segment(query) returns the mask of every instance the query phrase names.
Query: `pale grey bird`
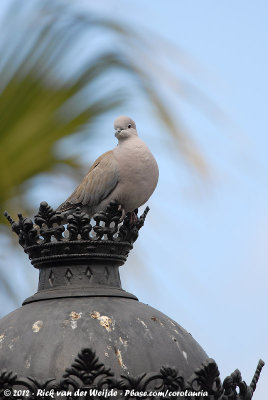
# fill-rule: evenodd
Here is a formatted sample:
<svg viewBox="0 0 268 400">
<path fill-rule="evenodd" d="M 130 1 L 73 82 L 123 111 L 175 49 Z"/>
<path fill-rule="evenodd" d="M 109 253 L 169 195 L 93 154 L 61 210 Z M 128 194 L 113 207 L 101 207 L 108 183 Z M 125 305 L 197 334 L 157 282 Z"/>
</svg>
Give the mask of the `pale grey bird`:
<svg viewBox="0 0 268 400">
<path fill-rule="evenodd" d="M 64 212 L 68 215 L 78 207 L 87 212 L 90 217 L 97 212 L 105 210 L 109 203 L 114 200 L 118 202 L 121 206 L 122 214 L 122 220 L 127 212 L 131 212 L 145 203 L 155 190 L 158 180 L 159 172 L 157 162 L 149 149 L 146 145 L 138 136 L 135 122 L 130 118 L 126 116 L 120 116 L 114 121 L 115 135 L 118 140 L 118 145 L 113 149 L 103 154 L 95 161 L 82 181 L 66 201 L 59 206 L 57 211 Z"/>
</svg>

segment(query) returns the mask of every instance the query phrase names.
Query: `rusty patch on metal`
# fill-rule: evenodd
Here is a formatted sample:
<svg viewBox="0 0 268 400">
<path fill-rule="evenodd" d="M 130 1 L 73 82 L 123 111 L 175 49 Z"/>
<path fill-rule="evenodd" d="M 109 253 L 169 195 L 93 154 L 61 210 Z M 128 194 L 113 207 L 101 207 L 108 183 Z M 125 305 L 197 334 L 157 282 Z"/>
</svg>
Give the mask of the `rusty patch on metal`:
<svg viewBox="0 0 268 400">
<path fill-rule="evenodd" d="M 31 354 L 29 357 L 25 362 L 25 366 L 28 370 L 30 368 L 31 364 Z"/>
<path fill-rule="evenodd" d="M 139 318 L 136 319 L 139 321 L 147 330 L 148 328 L 148 327 L 144 321 Z"/>
<path fill-rule="evenodd" d="M 163 328 L 164 326 L 163 322 L 159 319 L 156 318 L 158 317 L 152 316 L 151 319 L 152 320 L 159 323 Z"/>
<path fill-rule="evenodd" d="M 145 322 L 139 318 L 136 319 L 140 322 L 140 324 L 143 326 L 145 335 L 149 340 L 153 340 L 153 338 L 150 330 Z"/>
<path fill-rule="evenodd" d="M 115 349 L 115 353 L 119 364 L 123 369 L 127 369 L 127 368 L 123 362 L 122 355 L 120 350 L 115 348 L 114 351 Z"/>
<path fill-rule="evenodd" d="M 82 312 L 79 313 L 75 311 L 72 311 L 69 315 L 70 319 L 66 321 L 66 320 L 64 321 L 66 325 L 69 324 L 70 324 L 70 325 L 73 330 L 77 328 L 77 321 L 81 318 L 82 314 Z"/>
<path fill-rule="evenodd" d="M 36 321 L 32 326 L 32 330 L 34 333 L 38 333 L 43 326 L 43 321 L 39 320 L 40 321 Z"/>
<path fill-rule="evenodd" d="M 96 311 L 95 310 L 92 314 L 91 312 L 91 318 L 98 319 L 100 317 L 100 313 Z"/>
<path fill-rule="evenodd" d="M 105 327 L 106 330 L 110 332 L 111 330 L 112 332 L 112 319 L 106 316 L 100 316 L 99 320 L 101 325 L 104 327 Z"/>
<path fill-rule="evenodd" d="M 70 323 L 70 325 L 73 330 L 77 328 L 77 321 L 75 320 L 71 320 Z"/>
<path fill-rule="evenodd" d="M 74 311 L 73 310 L 70 314 L 70 316 L 72 320 L 76 320 L 80 319 L 82 314 L 81 312 L 79 313 L 78 313 Z"/>
<path fill-rule="evenodd" d="M 113 320 L 109 317 L 108 316 L 100 315 L 101 314 L 97 311 L 93 311 L 95 312 L 91 313 L 91 318 L 96 319 L 99 321 L 100 325 L 104 327 L 108 332 L 111 332 L 113 329 L 114 331 L 114 324 Z"/>
<path fill-rule="evenodd" d="M 123 337 L 119 337 L 120 342 L 122 343 L 125 348 L 127 348 L 128 344 L 128 340 L 125 340 L 121 338 Z"/>
<path fill-rule="evenodd" d="M 14 345 L 17 341 L 18 343 L 19 337 L 18 336 L 16 337 L 11 339 L 10 343 L 8 345 L 9 349 L 12 350 L 13 350 Z"/>
</svg>

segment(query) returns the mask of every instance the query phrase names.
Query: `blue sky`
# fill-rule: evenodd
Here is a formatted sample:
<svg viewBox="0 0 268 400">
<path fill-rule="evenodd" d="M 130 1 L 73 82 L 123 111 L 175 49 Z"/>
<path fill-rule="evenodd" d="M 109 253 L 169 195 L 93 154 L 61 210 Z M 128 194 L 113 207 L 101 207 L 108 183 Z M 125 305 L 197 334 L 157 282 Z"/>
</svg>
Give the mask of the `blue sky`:
<svg viewBox="0 0 268 400">
<path fill-rule="evenodd" d="M 183 51 L 186 68 L 179 68 L 178 74 L 208 96 L 223 112 L 218 114 L 211 110 L 206 113 L 209 104 L 194 96 L 189 102 L 176 99 L 173 94 L 166 94 L 171 110 L 182 117 L 192 136 L 210 165 L 210 179 L 203 180 L 183 163 L 177 152 L 169 145 L 164 131 L 133 91 L 132 105 L 126 106 L 120 113 L 130 115 L 135 119 L 140 136 L 147 142 L 159 162 L 160 176 L 158 188 L 149 203 L 151 210 L 136 247 L 133 251 L 126 266 L 122 267 L 123 284 L 125 289 L 134 293 L 143 301 L 167 314 L 189 331 L 211 357 L 217 361 L 223 378 L 239 367 L 244 380 L 250 382 L 260 357 L 268 362 L 267 338 L 268 334 L 268 324 L 265 312 L 267 305 L 267 263 L 268 257 L 267 234 L 268 230 L 267 149 L 267 104 L 268 82 L 267 78 L 268 64 L 267 48 L 268 26 L 267 22 L 268 4 L 264 1 L 190 1 L 134 1 L 112 0 L 99 2 L 83 0 L 83 7 L 95 10 L 131 24 L 142 34 L 153 39 L 157 35 L 166 39 Z M 98 129 L 108 133 L 98 135 L 88 150 L 91 160 L 115 145 L 113 134 L 113 115 L 109 115 Z M 264 368 L 254 399 L 260 400 L 268 396 L 268 367 Z M 165 52 L 160 41 L 155 41 L 154 56 L 165 63 Z M 34 197 L 37 203 L 44 199 L 45 191 L 38 190 Z M 22 297 L 32 294 L 28 288 L 22 292 Z M 171 64 L 171 69 L 177 74 L 178 64 Z M 168 227 L 167 232 L 163 231 L 163 226 Z M 53 202 L 52 197 L 45 200 Z"/>
<path fill-rule="evenodd" d="M 176 104 L 170 97 L 170 107 L 181 114 L 211 166 L 211 179 L 209 183 L 198 181 L 195 175 L 187 172 L 172 150 L 161 146 L 162 134 L 161 129 L 151 128 L 151 124 L 142 113 L 135 117 L 140 133 L 151 146 L 160 164 L 160 179 L 158 188 L 150 202 L 151 212 L 150 219 L 141 235 L 138 258 L 148 267 L 145 274 L 142 266 L 137 268 L 137 260 L 134 253 L 129 261 L 130 275 L 126 268 L 122 268 L 125 287 L 136 293 L 141 300 L 159 309 L 172 317 L 192 334 L 204 348 L 218 363 L 223 378 L 236 368 L 240 369 L 244 379 L 249 383 L 259 357 L 268 360 L 267 338 L 268 326 L 264 312 L 267 306 L 267 234 L 268 230 L 267 161 L 267 98 L 268 89 L 267 26 L 268 3 L 263 1 L 137 1 L 119 1 L 99 2 L 95 7 L 108 14 L 113 14 L 124 21 L 130 21 L 147 36 L 149 31 L 167 39 L 180 48 L 193 59 L 194 72 L 185 73 L 188 79 L 207 95 L 222 109 L 226 116 L 225 121 L 199 111 L 198 102 Z M 254 398 L 259 400 L 268 396 L 268 371 L 265 367 Z M 155 232 L 166 222 L 168 226 L 168 232 Z M 159 58 L 164 56 L 160 45 L 156 51 Z M 155 218 L 160 209 L 161 220 Z M 131 109 L 122 112 L 131 113 Z"/>
</svg>

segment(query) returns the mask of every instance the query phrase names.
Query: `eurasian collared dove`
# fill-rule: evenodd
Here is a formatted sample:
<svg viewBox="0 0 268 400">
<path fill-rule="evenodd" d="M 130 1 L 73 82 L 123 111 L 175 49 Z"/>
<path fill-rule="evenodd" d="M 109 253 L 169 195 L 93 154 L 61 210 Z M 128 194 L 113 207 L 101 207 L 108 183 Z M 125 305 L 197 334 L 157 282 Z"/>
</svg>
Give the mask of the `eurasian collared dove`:
<svg viewBox="0 0 268 400">
<path fill-rule="evenodd" d="M 87 212 L 90 217 L 97 212 L 105 210 L 109 203 L 114 200 L 121 204 L 122 219 L 127 212 L 131 212 L 145 203 L 153 193 L 157 184 L 159 173 L 158 166 L 154 157 L 144 142 L 138 136 L 135 123 L 132 119 L 126 116 L 120 116 L 114 121 L 115 135 L 118 140 L 118 145 L 113 149 L 103 154 L 93 163 L 84 179 L 64 203 L 59 206 L 57 210 L 64 213 L 69 214 L 78 207 Z"/>
</svg>

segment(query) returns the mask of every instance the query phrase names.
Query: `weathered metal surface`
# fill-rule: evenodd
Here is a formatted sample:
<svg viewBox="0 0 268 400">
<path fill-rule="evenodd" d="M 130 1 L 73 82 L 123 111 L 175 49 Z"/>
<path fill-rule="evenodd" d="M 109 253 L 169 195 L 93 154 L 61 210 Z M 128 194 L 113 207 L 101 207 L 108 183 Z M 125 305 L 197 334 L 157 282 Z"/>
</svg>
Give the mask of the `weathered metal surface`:
<svg viewBox="0 0 268 400">
<path fill-rule="evenodd" d="M 0 323 L 0 334 L 3 338 L 0 344 L 0 369 L 7 368 L 21 375 L 35 376 L 39 379 L 46 379 L 50 377 L 60 378 L 65 370 L 71 363 L 74 357 L 82 348 L 89 347 L 95 349 L 101 361 L 113 370 L 116 375 L 127 373 L 138 375 L 146 371 L 156 371 L 163 365 L 175 366 L 184 372 L 187 379 L 208 357 L 192 336 L 176 323 L 160 312 L 136 300 L 116 297 L 84 297 L 82 298 L 68 298 L 39 301 L 25 305 L 2 319 Z"/>
<path fill-rule="evenodd" d="M 61 400 L 66 399 L 70 400 L 79 399 L 100 399 L 111 397 L 118 399 L 158 399 L 156 400 L 175 398 L 194 400 L 207 397 L 211 400 L 247 400 L 251 399 L 264 363 L 260 360 L 253 378 L 251 384 L 247 385 L 242 379 L 240 371 L 236 370 L 221 383 L 218 367 L 213 359 L 208 359 L 194 372 L 188 380 L 175 368 L 163 366 L 156 372 L 144 373 L 138 376 L 123 374 L 117 378 L 112 370 L 104 365 L 90 348 L 85 348 L 79 353 L 70 367 L 66 369 L 60 380 L 50 379 L 43 382 L 29 377 L 21 377 L 13 372 L 5 370 L 0 373 L 0 379 L 2 390 L 0 388 L 0 399 L 6 399 L 7 393 L 12 395 L 8 398 L 21 398 L 30 400 L 48 397 Z"/>
<path fill-rule="evenodd" d="M 71 377 L 75 370 L 73 360 L 79 352 L 81 358 L 76 362 L 80 369 L 75 376 L 81 379 L 79 388 L 93 384 L 99 368 L 101 372 L 110 371 L 103 382 L 109 387 L 121 385 L 138 389 L 146 388 L 148 383 L 162 378 L 162 385 L 184 389 L 200 383 L 204 386 L 211 385 L 211 400 L 248 400 L 252 397 L 263 363 L 259 364 L 250 387 L 243 382 L 240 374 L 237 370 L 221 384 L 218 378 L 219 373 L 216 365 L 186 330 L 162 313 L 138 301 L 137 297 L 122 290 L 118 267 L 123 264 L 144 222 L 148 209 L 139 217 L 131 219 L 129 214 L 121 224 L 118 203 L 112 202 L 107 210 L 94 216 L 95 226 L 87 215 L 78 209 L 68 217 L 67 228 L 64 224 L 64 217 L 43 202 L 35 219 L 35 225 L 30 219 L 19 216 L 19 221 L 15 222 L 6 214 L 13 230 L 18 234 L 20 243 L 30 258 L 33 265 L 40 270 L 38 292 L 24 301 L 23 306 L 0 320 L 0 372 L 0 395 L 0 399 L 7 384 L 17 386 L 17 373 L 22 386 L 28 387 L 35 399 L 37 386 L 50 387 L 53 383 L 60 388 L 76 385 Z M 69 372 L 70 381 L 63 383 Z M 27 377 L 33 377 L 32 387 Z M 94 349 L 98 357 L 94 355 L 90 349 Z M 236 392 L 236 386 L 240 391 L 240 396 Z M 46 398 L 39 395 L 38 399 Z"/>
</svg>

